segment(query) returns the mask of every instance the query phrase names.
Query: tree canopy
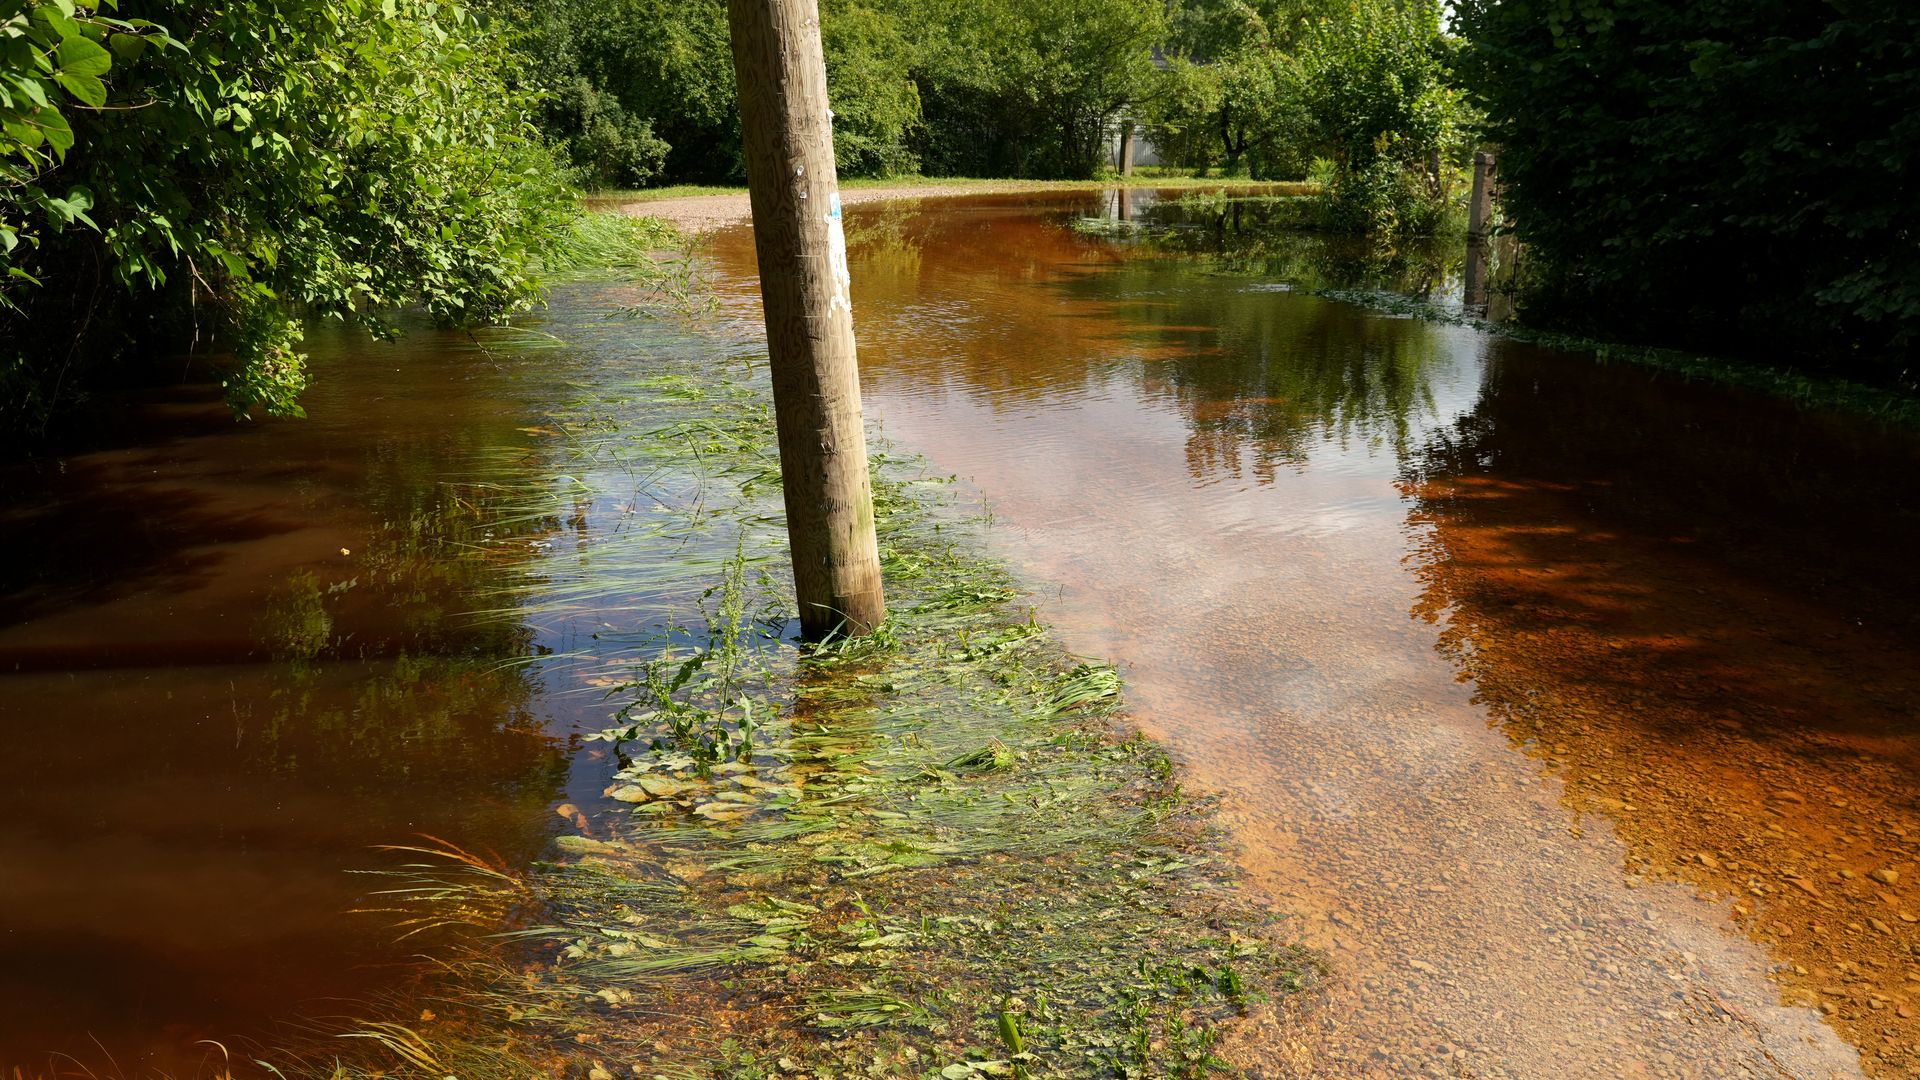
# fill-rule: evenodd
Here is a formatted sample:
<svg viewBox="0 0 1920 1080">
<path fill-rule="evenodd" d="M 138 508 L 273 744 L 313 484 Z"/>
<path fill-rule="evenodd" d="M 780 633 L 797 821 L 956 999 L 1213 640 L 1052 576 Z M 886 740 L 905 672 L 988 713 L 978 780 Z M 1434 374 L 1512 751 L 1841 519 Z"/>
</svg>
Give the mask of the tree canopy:
<svg viewBox="0 0 1920 1080">
<path fill-rule="evenodd" d="M 1849 371 L 1913 383 L 1910 357 L 1920 338 L 1920 10 L 1909 0 L 1708 0 L 1678 4 L 1655 0 L 1466 0 L 1458 9 L 1471 46 L 1463 69 L 1500 151 L 1505 201 L 1535 269 L 1532 313 L 1585 330 L 1629 331 L 1675 344 L 1826 356 Z"/>
<path fill-rule="evenodd" d="M 844 175 L 885 176 L 922 169 L 943 175 L 1090 176 L 1098 167 L 1112 122 L 1148 91 L 1153 49 L 1165 35 L 1165 12 L 1159 0 L 981 0 L 965 4 L 916 0 L 823 0 L 822 29 L 836 117 L 836 152 Z M 542 126 L 563 144 L 589 185 L 618 187 L 660 182 L 731 182 L 742 178 L 725 0 L 559 0 L 524 12 L 533 80 L 546 94 Z"/>
<path fill-rule="evenodd" d="M 1324 177 L 1323 226 L 1380 235 L 1433 231 L 1457 198 L 1449 180 L 1483 137 L 1500 147 L 1506 206 L 1527 248 L 1533 318 L 1682 344 L 1791 350 L 1914 383 L 1906 358 L 1920 342 L 1920 267 L 1914 170 L 1920 158 L 1920 11 L 1901 1 L 1460 0 L 1455 38 L 1429 0 L 821 0 L 838 154 L 843 173 L 1082 177 L 1098 175 L 1120 120 L 1146 119 L 1163 154 L 1178 164 L 1264 178 Z M 394 310 L 415 305 L 446 326 L 498 320 L 539 300 L 538 272 L 576 212 L 573 188 L 739 180 L 742 161 L 724 0 L 235 0 L 0 0 L 0 430 L 35 426 L 123 358 L 215 345 L 237 410 L 295 414 L 305 374 L 298 348 L 305 319 L 336 316 L 385 333 Z"/>
<path fill-rule="evenodd" d="M 44 417 L 84 383 L 85 369 L 140 347 L 165 349 L 210 337 L 232 351 L 224 382 L 235 409 L 291 413 L 305 378 L 298 347 L 303 317 L 335 315 L 382 331 L 386 313 L 414 304 L 448 325 L 496 319 L 537 299 L 534 265 L 573 211 L 564 176 L 529 124 L 510 43 L 474 10 L 431 0 L 255 0 L 211 6 L 184 0 L 0 0 L 0 181 L 0 419 L 12 427 Z"/>
</svg>

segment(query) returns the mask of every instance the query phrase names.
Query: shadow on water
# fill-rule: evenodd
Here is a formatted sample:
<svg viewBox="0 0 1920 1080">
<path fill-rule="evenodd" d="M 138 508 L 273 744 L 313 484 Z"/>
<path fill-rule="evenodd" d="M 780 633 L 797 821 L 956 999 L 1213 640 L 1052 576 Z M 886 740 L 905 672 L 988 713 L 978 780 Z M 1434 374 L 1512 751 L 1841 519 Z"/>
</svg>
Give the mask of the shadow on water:
<svg viewBox="0 0 1920 1080">
<path fill-rule="evenodd" d="M 1920 442 L 1857 421 L 1307 296 L 1312 288 L 1385 288 L 1457 305 L 1463 253 L 1417 246 L 1377 253 L 1289 228 L 1301 209 L 1286 195 L 1249 200 L 1004 197 L 860 208 L 849 217 L 867 402 L 891 436 L 973 482 L 995 512 L 997 543 L 1027 575 L 1076 650 L 1122 662 L 1135 712 L 1206 786 L 1223 791 L 1252 884 L 1332 956 L 1342 982 L 1323 1014 L 1303 1019 L 1311 1056 L 1328 1075 L 1909 1076 L 1920 1070 L 1920 753 L 1914 476 Z M 734 318 L 752 317 L 750 242 L 738 231 L 713 243 Z"/>
<path fill-rule="evenodd" d="M 1777 402 L 1582 363 L 1510 343 L 1492 349 L 1476 407 L 1403 464 L 1413 519 L 1429 528 L 1418 571 L 1427 588 L 1416 612 L 1441 628 L 1440 647 L 1474 683 L 1477 699 L 1515 744 L 1552 765 L 1577 809 L 1605 815 L 1628 844 L 1627 864 L 1636 875 L 1681 880 L 1734 899 L 1734 921 L 1782 961 L 1788 999 L 1816 1005 L 1889 1076 L 1913 1066 L 1920 978 L 1920 903 L 1910 892 L 1920 853 L 1919 625 L 1911 602 L 1920 592 L 1920 504 L 1908 480 L 1920 466 L 1916 440 L 1838 417 L 1806 414 Z"/>
<path fill-rule="evenodd" d="M 426 334 L 400 350 L 323 332 L 314 343 L 321 384 L 310 421 L 235 424 L 211 388 L 195 384 L 124 406 L 140 435 L 10 469 L 0 577 L 0 706 L 11 776 L 0 799 L 0 910 L 0 1061 L 34 1070 L 55 1050 L 77 1054 L 70 1067 L 196 1073 L 209 1050 L 194 1040 L 270 1037 L 272 1021 L 339 1012 L 400 979 L 409 954 L 377 918 L 350 918 L 370 887 L 345 871 L 380 864 L 370 846 L 438 834 L 525 861 L 546 843 L 545 812 L 566 774 L 566 756 L 546 729 L 531 672 L 498 663 L 531 648 L 523 626 L 457 618 L 477 588 L 523 573 L 526 558 L 460 557 L 500 513 L 441 481 L 486 446 L 513 437 L 513 412 L 490 401 L 462 342 Z M 375 388 L 363 398 L 336 384 L 358 380 Z M 522 473 L 544 467 L 537 452 L 517 466 Z"/>
</svg>

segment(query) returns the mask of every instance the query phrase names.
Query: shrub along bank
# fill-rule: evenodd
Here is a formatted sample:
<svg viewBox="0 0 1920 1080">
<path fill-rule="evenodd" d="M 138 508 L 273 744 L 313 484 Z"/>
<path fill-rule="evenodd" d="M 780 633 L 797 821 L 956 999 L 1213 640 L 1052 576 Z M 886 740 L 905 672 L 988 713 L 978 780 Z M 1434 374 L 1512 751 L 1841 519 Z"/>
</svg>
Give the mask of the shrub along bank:
<svg viewBox="0 0 1920 1080">
<path fill-rule="evenodd" d="M 239 412 L 295 413 L 306 375 L 299 347 L 304 317 L 346 318 L 382 333 L 396 308 L 418 304 L 444 325 L 469 325 L 501 319 L 538 299 L 537 268 L 577 211 L 564 172 L 532 127 L 517 54 L 492 21 L 470 8 L 427 0 L 255 0 L 214 6 L 180 0 L 0 0 L 0 432 L 35 432 L 98 385 L 150 378 L 160 357 L 212 342 L 222 353 L 226 394 Z"/>
<path fill-rule="evenodd" d="M 1761 363 L 1817 363 L 1843 374 L 1913 391 L 1920 383 L 1912 358 L 1920 339 L 1920 24 L 1920 8 L 1904 0 L 1665 3 L 1658 0 L 1473 0 L 1458 6 L 1469 48 L 1463 69 L 1500 153 L 1504 198 L 1534 270 L 1528 317 L 1566 328 L 1751 356 Z"/>
</svg>

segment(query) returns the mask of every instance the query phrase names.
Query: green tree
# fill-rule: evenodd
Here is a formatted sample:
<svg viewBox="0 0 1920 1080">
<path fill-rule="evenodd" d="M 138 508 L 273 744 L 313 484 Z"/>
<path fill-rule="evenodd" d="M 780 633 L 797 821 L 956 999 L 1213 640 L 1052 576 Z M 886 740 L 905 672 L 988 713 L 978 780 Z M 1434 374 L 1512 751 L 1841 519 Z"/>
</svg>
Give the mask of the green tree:
<svg viewBox="0 0 1920 1080">
<path fill-rule="evenodd" d="M 1166 14 L 1161 0 L 1084 0 L 1066 5 L 1055 0 L 983 0 L 959 5 L 943 0 L 883 0 L 886 8 L 915 32 L 919 47 L 911 63 L 925 117 L 912 142 L 926 171 L 942 175 L 1087 177 L 1099 170 L 1116 121 L 1145 98 L 1153 77 L 1153 49 L 1165 36 Z"/>
<path fill-rule="evenodd" d="M 522 47 L 529 60 L 531 81 L 542 91 L 541 127 L 564 148 L 588 187 L 637 187 L 656 182 L 728 182 L 743 178 L 734 76 L 725 0 L 556 0 L 552 3 L 521 7 L 515 19 L 525 30 Z M 843 174 L 874 177 L 913 170 L 917 162 L 906 144 L 920 117 L 918 91 L 909 71 L 916 52 L 900 19 L 883 5 L 856 0 L 828 0 L 823 4 L 822 30 L 836 115 L 834 143 Z"/>
<path fill-rule="evenodd" d="M 514 19 L 526 28 L 521 47 L 528 58 L 529 77 L 542 94 L 541 129 L 563 146 L 589 187 L 640 186 L 653 181 L 724 180 L 735 177 L 741 169 L 733 74 L 724 0 L 556 0 L 523 8 Z"/>
<path fill-rule="evenodd" d="M 537 262 L 575 210 L 560 172 L 526 122 L 523 98 L 507 86 L 514 59 L 487 21 L 458 5 L 417 0 L 259 0 L 207 6 L 186 0 L 0 0 L 6 44 L 0 86 L 7 182 L 0 189 L 0 268 L 7 282 L 0 339 L 0 418 L 9 428 L 43 421 L 111 360 L 179 343 L 179 329 L 216 337 L 232 354 L 224 382 L 235 409 L 296 414 L 306 372 L 298 349 L 304 317 L 332 315 L 386 331 L 385 313 L 413 304 L 452 326 L 500 319 L 538 299 Z"/>
<path fill-rule="evenodd" d="M 1197 63 L 1183 56 L 1172 58 L 1163 74 L 1150 111 L 1154 143 L 1165 159 L 1202 170 L 1219 165 L 1227 174 L 1279 179 L 1303 177 L 1310 162 L 1303 153 L 1306 116 L 1300 98 L 1289 91 L 1289 58 L 1269 46 L 1250 46 L 1208 63 Z"/>
<path fill-rule="evenodd" d="M 1428 0 L 1176 0 L 1169 22 L 1168 63 L 1153 110 L 1156 145 L 1182 164 L 1276 178 L 1303 175 L 1314 157 L 1327 158 L 1335 167 L 1329 201 L 1329 223 L 1360 231 L 1427 231 L 1436 223 L 1445 194 L 1439 158 L 1457 155 L 1463 144 L 1465 114 L 1451 85 L 1451 44 L 1441 31 L 1439 6 Z"/>
<path fill-rule="evenodd" d="M 1335 168 L 1326 198 L 1330 225 L 1368 233 L 1425 233 L 1437 228 L 1446 205 L 1445 164 L 1464 155 L 1471 123 L 1460 94 L 1451 83 L 1451 43 L 1441 31 L 1439 5 L 1432 0 L 1356 0 L 1339 17 L 1314 19 L 1301 31 L 1288 91 L 1305 110 L 1308 144 L 1316 155 L 1329 159 Z"/>
<path fill-rule="evenodd" d="M 1682 4 L 1640 0 L 1466 0 L 1459 11 L 1470 46 L 1462 68 L 1500 150 L 1504 197 L 1537 274 L 1527 308 L 1531 317 L 1580 328 L 1715 349 L 1757 348 L 1765 356 L 1789 353 L 1912 386 L 1920 319 L 1920 7 L 1907 0 L 1705 0 Z"/>
</svg>

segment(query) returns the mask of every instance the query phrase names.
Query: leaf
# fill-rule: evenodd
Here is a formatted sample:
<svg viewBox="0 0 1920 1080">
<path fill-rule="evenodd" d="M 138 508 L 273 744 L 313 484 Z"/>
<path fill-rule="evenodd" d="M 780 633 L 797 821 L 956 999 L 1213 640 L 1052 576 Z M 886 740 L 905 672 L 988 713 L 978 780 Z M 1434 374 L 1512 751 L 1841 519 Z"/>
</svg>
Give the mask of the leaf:
<svg viewBox="0 0 1920 1080">
<path fill-rule="evenodd" d="M 111 70 L 112 58 L 108 50 L 90 39 L 76 36 L 63 40 L 57 51 L 57 59 L 61 72 L 76 77 L 91 77 L 97 79 Z"/>
<path fill-rule="evenodd" d="M 32 123 L 9 120 L 0 125 L 0 134 L 14 141 L 27 150 L 35 149 L 50 140 L 42 128 Z"/>
<path fill-rule="evenodd" d="M 69 123 L 61 113 L 53 109 L 44 109 L 34 114 L 33 121 L 37 125 L 36 138 L 42 138 L 52 148 L 57 156 L 64 158 L 66 153 L 75 143 L 75 138 Z"/>
<path fill-rule="evenodd" d="M 97 225 L 85 213 L 93 207 L 92 195 L 84 189 L 74 188 L 65 199 L 48 197 L 44 200 L 44 207 L 57 224 L 63 226 L 71 224 L 77 221 L 97 229 Z"/>
<path fill-rule="evenodd" d="M 42 4 L 33 9 L 32 17 L 35 22 L 41 24 L 46 33 L 64 40 L 76 38 L 82 34 L 79 27 L 72 17 L 73 7 L 71 3 L 57 0 L 55 5 Z"/>
<path fill-rule="evenodd" d="M 53 76 L 54 81 L 66 90 L 76 99 L 89 106 L 100 107 L 106 103 L 107 93 L 105 85 L 100 79 L 90 76 L 76 76 L 63 71 L 56 71 Z"/>
<path fill-rule="evenodd" d="M 124 63 L 130 64 L 138 60 L 144 53 L 148 45 L 147 38 L 143 35 L 122 33 L 111 36 L 108 40 L 108 45 L 114 55 Z"/>
<path fill-rule="evenodd" d="M 46 93 L 43 83 L 39 78 L 20 76 L 9 76 L 7 81 L 39 108 L 51 107 L 51 103 Z"/>
</svg>

